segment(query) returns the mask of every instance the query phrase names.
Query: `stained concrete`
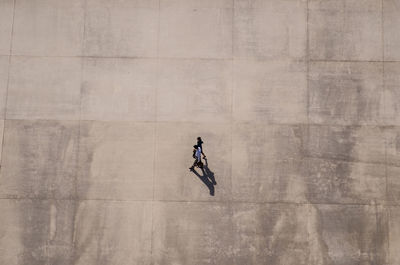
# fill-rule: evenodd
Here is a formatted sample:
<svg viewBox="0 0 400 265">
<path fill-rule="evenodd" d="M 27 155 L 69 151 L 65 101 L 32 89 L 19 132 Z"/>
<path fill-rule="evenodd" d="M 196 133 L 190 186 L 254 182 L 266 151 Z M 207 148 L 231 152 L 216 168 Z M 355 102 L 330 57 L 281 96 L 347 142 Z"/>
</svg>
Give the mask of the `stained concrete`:
<svg viewBox="0 0 400 265">
<path fill-rule="evenodd" d="M 27 0 L 15 1 L 15 5 L 13 29 L 13 41 L 12 54 L 25 55 L 60 56 L 58 55 L 69 56 L 74 56 L 82 54 L 81 50 L 84 30 L 84 0 L 74 0 L 66 2 L 61 0 L 52 1 L 44 0 L 37 0 L 33 1 Z"/>
<path fill-rule="evenodd" d="M 257 202 L 280 201 L 283 196 L 298 196 L 299 191 L 304 189 L 303 184 L 299 185 L 295 182 L 298 176 L 302 176 L 304 148 L 302 142 L 302 137 L 304 127 L 297 125 L 273 125 L 246 123 L 236 123 L 233 128 L 232 165 L 232 180 L 233 200 L 244 201 Z M 291 190 L 290 195 L 286 193 L 288 188 Z M 289 187 L 293 184 L 293 188 Z"/>
<path fill-rule="evenodd" d="M 81 119 L 86 120 L 115 121 L 155 121 L 156 107 L 156 96 L 158 65 L 156 59 L 130 59 L 126 58 L 122 59 L 106 58 L 86 58 L 83 62 L 81 100 Z"/>
<path fill-rule="evenodd" d="M 133 264 L 156 265 L 249 264 L 298 265 L 398 265 L 400 261 L 400 180 L 400 110 L 399 0 L 204 0 L 111 0 L 0 0 L 0 264 L 21 265 L 84 265 Z M 188 168 L 193 164 L 192 149 L 198 135 L 204 139 L 205 167 L 192 172 Z"/>
<path fill-rule="evenodd" d="M 203 4 L 192 1 L 176 1 L 160 0 L 159 27 L 159 55 L 163 57 L 184 58 L 232 58 L 232 1 L 218 0 L 214 4 L 210 4 L 208 0 Z"/>
<path fill-rule="evenodd" d="M 392 125 L 400 125 L 400 120 L 399 115 L 396 114 L 400 111 L 399 97 L 400 98 L 400 62 L 392 62 L 390 63 L 385 63 L 384 82 L 384 104 L 386 123 Z"/>
<path fill-rule="evenodd" d="M 0 37 L 1 35 L 0 42 L 0 55 L 9 55 L 10 53 L 10 45 L 12 28 L 13 22 L 13 17 L 14 1 L 12 0 L 4 0 L 0 1 Z"/>
<path fill-rule="evenodd" d="M 173 121 L 192 122 L 196 116 L 196 121 L 201 122 L 229 122 L 231 118 L 232 100 L 232 63 L 229 61 L 215 60 L 175 60 L 160 60 L 159 65 L 160 69 L 157 93 L 157 121 Z"/>
<path fill-rule="evenodd" d="M 75 202 L 67 200 L 35 200 L 24 199 L 20 200 L 10 199 L 2 199 L 0 204 L 2 214 L 0 231 L 2 235 L 1 246 L 0 250 L 2 263 L 17 264 L 73 264 L 72 261 L 74 249 L 73 247 L 74 227 Z"/>
<path fill-rule="evenodd" d="M 399 193 L 400 185 L 400 181 L 398 177 L 398 175 L 400 171 L 399 167 L 395 167 L 389 166 L 387 169 L 387 175 L 388 191 L 387 189 L 388 197 L 388 201 L 393 204 L 397 205 L 400 201 L 400 191 Z"/>
<path fill-rule="evenodd" d="M 153 198 L 154 158 L 155 147 L 154 138 L 154 125 L 149 123 L 108 122 L 92 121 L 86 121 L 81 123 L 79 145 L 79 167 L 77 185 L 78 197 L 84 199 L 108 199 L 131 200 L 150 200 Z"/>
<path fill-rule="evenodd" d="M 398 61 L 400 58 L 400 52 L 398 48 L 400 44 L 400 38 L 398 34 L 397 35 L 398 30 L 398 26 L 400 22 L 400 14 L 399 16 L 400 11 L 399 7 L 400 5 L 400 1 L 396 0 L 384 0 L 383 2 L 384 22 L 383 20 L 385 33 L 384 38 L 385 60 L 389 60 Z"/>
<path fill-rule="evenodd" d="M 309 14 L 308 20 L 309 30 L 309 46 L 310 58 L 318 60 L 354 60 L 358 61 L 377 60 L 382 60 L 382 55 L 383 49 L 382 38 L 383 30 L 382 1 L 370 0 L 363 0 L 359 1 L 349 0 L 330 0 L 326 1 L 316 0 L 308 0 Z"/>
<path fill-rule="evenodd" d="M 96 56 L 104 56 L 111 57 L 115 56 L 122 57 L 128 56 L 135 57 L 153 57 L 157 56 L 158 31 L 159 19 L 158 1 L 151 0 L 147 1 L 140 0 L 129 1 L 111 0 L 113 1 L 101 0 L 89 0 L 85 1 L 79 0 L 85 3 L 85 13 L 83 51 L 83 55 Z"/>
<path fill-rule="evenodd" d="M 80 116 L 80 101 L 81 63 L 79 58 L 65 57 L 37 57 L 13 56 L 10 67 L 7 100 L 7 118 L 14 119 L 28 119 L 75 120 L 79 120 Z"/>
<path fill-rule="evenodd" d="M 0 119 L 4 119 L 5 117 L 6 105 L 7 85 L 8 76 L 9 60 L 9 56 L 0 56 Z"/>
<path fill-rule="evenodd" d="M 400 262 L 400 258 L 396 249 L 399 244 L 400 222 L 400 209 L 398 206 L 394 206 L 389 208 L 389 228 L 390 232 L 389 237 L 389 254 L 390 252 L 388 263 L 391 264 L 396 264 Z"/>
<path fill-rule="evenodd" d="M 4 120 L 0 120 L 0 127 L 1 125 L 0 132 L 0 147 L 1 145 L 0 154 L 0 160 L 1 158 L 2 150 L 3 146 L 3 142 L 4 128 L 5 127 L 4 124 Z"/>
<path fill-rule="evenodd" d="M 80 203 L 76 211 L 75 227 L 74 234 L 74 246 L 73 264 L 150 264 L 151 260 L 152 244 L 151 236 L 152 226 L 152 202 L 148 201 L 137 201 L 123 202 L 95 200 L 91 200 Z"/>
<path fill-rule="evenodd" d="M 340 124 L 345 125 L 366 124 L 377 125 L 381 123 L 384 117 L 383 90 L 383 62 L 372 63 L 358 62 L 316 62 L 310 63 L 309 94 L 309 114 L 310 122 L 321 124 Z"/>
<path fill-rule="evenodd" d="M 79 121 L 70 121 L 18 120 L 6 120 L 4 127 L 4 135 L 2 164 L 0 193 L 2 198 L 19 198 L 62 199 L 71 198 L 75 197 L 76 175 L 78 151 Z"/>
<path fill-rule="evenodd" d="M 234 58 L 269 59 L 267 60 L 288 58 L 293 60 L 306 58 L 307 34 L 307 1 L 300 0 L 278 1 L 268 1 L 256 0 L 252 1 L 238 0 L 234 2 L 234 11 L 233 36 Z"/>
<path fill-rule="evenodd" d="M 288 60 L 270 61 L 234 60 L 233 89 L 233 116 L 235 120 L 277 123 L 307 123 L 307 67 L 305 62 L 300 62 Z"/>
</svg>

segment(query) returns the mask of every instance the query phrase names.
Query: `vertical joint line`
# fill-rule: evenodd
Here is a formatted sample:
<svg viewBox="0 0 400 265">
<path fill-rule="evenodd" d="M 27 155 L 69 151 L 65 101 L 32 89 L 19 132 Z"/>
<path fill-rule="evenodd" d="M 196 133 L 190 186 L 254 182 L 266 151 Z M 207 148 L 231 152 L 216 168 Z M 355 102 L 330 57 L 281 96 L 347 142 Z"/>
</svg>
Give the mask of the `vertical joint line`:
<svg viewBox="0 0 400 265">
<path fill-rule="evenodd" d="M 309 111 L 310 107 L 310 102 L 309 81 L 309 71 L 310 65 L 309 44 L 309 1 L 307 0 L 306 3 L 306 46 L 305 50 L 306 54 L 305 53 L 306 59 L 306 109 L 306 119 L 307 123 L 305 133 L 306 134 L 302 136 L 303 138 L 303 147 L 308 154 L 308 147 L 310 128 L 310 115 Z M 306 159 L 306 167 L 309 168 L 310 159 Z"/>
<path fill-rule="evenodd" d="M 385 55 L 384 50 L 385 52 L 384 37 L 384 0 L 382 0 L 381 3 L 381 36 L 382 52 L 381 57 L 382 55 L 382 87 L 383 109 L 383 113 L 384 121 L 387 117 L 386 112 L 385 99 L 386 101 L 385 84 L 386 86 L 385 79 Z M 388 163 L 387 158 L 387 152 L 388 138 L 385 132 L 384 137 L 385 150 L 384 148 L 385 154 L 385 191 L 386 199 L 389 199 L 388 186 L 388 176 L 387 167 Z"/>
<path fill-rule="evenodd" d="M 78 200 L 78 181 L 80 152 L 80 147 L 82 131 L 81 132 L 82 124 L 82 108 L 83 86 L 84 79 L 85 61 L 85 56 L 84 56 L 80 56 L 80 79 L 79 104 L 78 137 L 77 142 L 78 140 L 77 147 L 77 166 L 75 180 L 75 184 L 74 191 L 75 199 Z M 82 34 L 81 53 L 83 55 L 84 51 L 84 45 L 86 30 L 86 19 L 87 1 L 85 0 L 83 6 L 83 30 Z"/>
<path fill-rule="evenodd" d="M 74 208 L 72 228 L 72 234 L 71 238 L 72 242 L 72 262 L 75 263 L 77 258 L 76 253 L 77 250 L 76 245 L 76 216 L 78 212 L 80 199 L 79 198 L 78 189 L 78 185 L 80 169 L 79 163 L 81 154 L 81 148 L 82 126 L 82 107 L 83 87 L 85 63 L 85 45 L 86 31 L 87 9 L 87 1 L 85 0 L 83 2 L 83 27 L 81 45 L 81 52 L 79 57 L 80 59 L 80 77 L 79 100 L 79 115 L 78 124 L 77 147 L 77 157 L 75 177 L 73 200 L 74 201 L 73 206 Z"/>
<path fill-rule="evenodd" d="M 382 0 L 381 3 L 381 36 L 382 52 L 382 60 L 384 63 L 385 59 L 385 51 L 384 34 L 384 0 Z"/>
<path fill-rule="evenodd" d="M 382 87 L 383 111 L 382 109 L 383 113 L 384 120 L 387 118 L 386 113 L 386 108 L 385 104 L 386 100 L 385 85 L 385 52 L 384 33 L 384 0 L 382 0 L 381 3 L 381 44 L 382 50 L 381 54 L 382 66 Z"/>
<path fill-rule="evenodd" d="M 81 57 L 80 55 L 81 60 L 81 64 L 80 91 L 79 114 L 79 120 L 80 124 L 82 120 L 82 100 L 83 92 L 82 94 L 83 88 L 83 80 L 85 61 L 85 57 L 86 59 L 85 52 L 85 48 L 86 30 L 87 10 L 87 0 L 85 0 L 83 4 L 83 30 L 82 34 L 81 51 Z"/>
<path fill-rule="evenodd" d="M 234 46 L 235 18 L 235 0 L 232 0 L 232 16 L 231 21 L 232 25 L 231 30 L 231 49 L 232 55 L 231 53 L 232 58 L 231 63 L 231 85 L 230 94 L 231 92 L 230 99 L 230 137 L 231 135 L 230 142 L 230 150 L 231 148 L 230 159 L 231 163 L 230 168 L 230 188 L 232 191 L 233 185 L 233 180 L 232 176 L 233 172 L 233 135 L 234 119 L 233 115 L 234 95 L 235 90 L 234 77 L 235 65 Z"/>
<path fill-rule="evenodd" d="M 306 3 L 306 49 L 305 53 L 306 51 L 305 57 L 306 55 L 306 108 L 307 122 L 308 126 L 310 124 L 309 115 L 310 102 L 309 83 L 309 66 L 310 62 L 309 49 L 309 1 L 307 0 Z"/>
<path fill-rule="evenodd" d="M 158 126 L 157 122 L 158 102 L 159 79 L 160 67 L 160 20 L 161 4 L 161 0 L 159 0 L 158 3 L 158 14 L 157 18 L 158 22 L 157 31 L 157 50 L 156 71 L 156 76 L 157 80 L 156 85 L 154 89 L 154 107 L 153 124 L 154 128 L 153 133 L 153 146 L 154 150 L 153 159 L 153 170 L 152 197 L 152 201 L 154 201 L 155 197 L 155 184 L 156 170 L 157 148 L 158 150 L 157 142 Z"/>
<path fill-rule="evenodd" d="M 231 51 L 232 59 L 233 61 L 234 55 L 234 27 L 235 11 L 235 0 L 232 0 L 232 9 L 231 16 L 232 14 L 231 21 L 232 25 L 231 30 Z"/>
<path fill-rule="evenodd" d="M 14 28 L 15 12 L 16 4 L 16 0 L 14 0 L 13 3 L 13 13 L 12 20 L 10 41 L 9 54 L 10 59 L 12 55 L 13 40 Z"/>
<path fill-rule="evenodd" d="M 11 66 L 12 50 L 13 42 L 14 26 L 15 14 L 16 0 L 14 0 L 13 3 L 13 9 L 11 29 L 10 39 L 10 43 L 8 61 L 7 77 L 6 88 L 4 107 L 3 131 L 1 146 L 0 155 L 1 153 L 0 164 L 0 171 L 2 170 L 1 168 L 3 165 L 3 161 L 4 157 L 3 153 L 5 141 L 6 125 L 7 115 L 8 95 L 10 79 Z"/>
<path fill-rule="evenodd" d="M 154 122 L 153 141 L 154 148 L 153 161 L 153 173 L 152 190 L 151 213 L 151 222 L 150 245 L 150 256 L 151 264 L 154 264 L 153 250 L 154 246 L 154 238 L 153 240 L 154 232 L 154 214 L 155 192 L 155 180 L 157 172 L 156 169 L 157 163 L 156 163 L 158 147 L 157 145 L 158 125 L 157 117 L 158 113 L 158 92 L 159 84 L 160 62 L 160 34 L 161 4 L 161 0 L 158 0 L 158 16 L 157 39 L 157 53 L 156 72 L 156 76 L 157 80 L 156 85 L 154 91 L 154 114 L 153 118 Z"/>
<path fill-rule="evenodd" d="M 382 89 L 383 93 L 382 98 L 383 96 L 383 112 L 384 122 L 387 118 L 387 109 L 385 105 L 386 101 L 386 91 L 385 85 L 386 87 L 385 76 L 385 40 L 384 35 L 385 37 L 384 24 L 385 21 L 384 16 L 384 0 L 381 0 L 381 34 L 382 56 Z M 384 133 L 385 155 L 385 185 L 385 197 L 386 201 L 390 201 L 388 187 L 389 187 L 388 178 L 388 160 L 387 151 L 389 142 L 388 141 L 388 136 L 386 132 Z M 388 208 L 384 207 L 385 211 L 384 212 L 386 219 L 385 223 L 386 227 L 386 248 L 387 257 L 390 257 L 390 229 L 390 207 Z"/>
</svg>

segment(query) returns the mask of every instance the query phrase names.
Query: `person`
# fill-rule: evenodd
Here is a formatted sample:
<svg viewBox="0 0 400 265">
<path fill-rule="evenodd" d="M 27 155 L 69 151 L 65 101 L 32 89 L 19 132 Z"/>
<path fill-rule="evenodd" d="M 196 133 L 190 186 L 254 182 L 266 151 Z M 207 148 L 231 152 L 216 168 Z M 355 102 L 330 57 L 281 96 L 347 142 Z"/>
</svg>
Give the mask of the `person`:
<svg viewBox="0 0 400 265">
<path fill-rule="evenodd" d="M 202 146 L 203 142 L 201 138 L 202 137 L 197 137 L 197 147 L 198 145 L 201 149 L 201 154 L 203 155 L 203 159 L 207 158 L 206 157 L 203 151 L 203 147 Z"/>
<path fill-rule="evenodd" d="M 193 164 L 189 169 L 192 170 L 194 170 L 194 166 L 198 166 L 198 167 L 202 168 L 201 155 L 201 147 L 197 146 L 199 145 L 194 145 L 193 148 L 194 148 L 193 153 L 193 157 L 195 160 Z"/>
</svg>

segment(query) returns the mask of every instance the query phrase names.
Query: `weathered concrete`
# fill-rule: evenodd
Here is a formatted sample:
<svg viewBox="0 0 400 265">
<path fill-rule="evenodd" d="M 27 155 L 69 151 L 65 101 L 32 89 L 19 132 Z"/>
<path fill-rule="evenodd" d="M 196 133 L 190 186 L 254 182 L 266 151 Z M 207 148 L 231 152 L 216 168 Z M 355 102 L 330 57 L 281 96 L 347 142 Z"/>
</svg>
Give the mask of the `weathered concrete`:
<svg viewBox="0 0 400 265">
<path fill-rule="evenodd" d="M 225 264 L 223 263 L 233 264 L 233 252 L 232 245 L 234 242 L 233 233 L 225 232 L 227 229 L 233 232 L 232 225 L 232 216 L 230 204 L 207 203 L 195 202 L 160 202 L 155 205 L 154 210 L 153 240 L 154 244 L 153 250 L 154 264 Z"/>
<path fill-rule="evenodd" d="M 280 1 L 270 1 L 256 0 L 252 1 L 240 0 L 234 1 L 234 22 L 233 27 L 234 33 L 233 40 L 234 54 L 235 58 L 270 59 L 303 59 L 306 57 L 307 35 L 307 1 L 298 0 Z"/>
<path fill-rule="evenodd" d="M 400 63 L 400 0 L 162 0 L 0 0 L 0 265 L 117 265 L 122 264 L 167 265 L 260 265 L 398 265 L 400 261 Z M 191 173 L 188 168 L 193 164 L 192 149 L 198 135 L 204 139 L 205 168 Z"/>
<path fill-rule="evenodd" d="M 397 250 L 400 243 L 400 236 L 399 238 L 400 232 L 400 207 L 396 206 L 392 207 L 389 207 L 389 232 L 390 230 L 389 237 L 389 258 L 388 260 L 389 264 L 396 264 L 400 262 L 400 255 L 399 255 Z"/>
<path fill-rule="evenodd" d="M 385 64 L 384 81 L 384 101 L 385 119 L 386 124 L 400 126 L 400 118 L 398 114 L 400 111 L 400 62 L 389 62 Z"/>
<path fill-rule="evenodd" d="M 398 205 L 400 202 L 400 181 L 398 177 L 400 173 L 400 171 L 399 167 L 394 167 L 388 166 L 387 171 L 387 175 L 388 191 L 387 189 L 388 195 L 388 199 L 389 203 Z"/>
<path fill-rule="evenodd" d="M 82 55 L 81 51 L 84 29 L 84 0 L 73 0 L 66 2 L 62 0 L 49 1 L 49 0 L 20 0 L 15 2 L 15 10 L 13 30 L 13 36 L 12 54 L 25 55 L 59 56 L 60 55 L 67 56 Z"/>
<path fill-rule="evenodd" d="M 6 120 L 4 128 L 4 142 L 2 162 L 0 193 L 2 198 L 21 198 L 58 199 L 73 198 L 75 194 L 78 147 L 79 125 L 79 121 Z"/>
<path fill-rule="evenodd" d="M 211 1 L 195 1 L 191 0 L 187 1 L 178 1 L 160 0 L 159 29 L 159 55 L 163 57 L 194 58 L 232 58 L 232 1 L 221 0 Z"/>
<path fill-rule="evenodd" d="M 63 265 L 72 264 L 73 253 L 74 221 L 74 217 L 76 205 L 75 201 L 63 200 L 28 200 L 2 199 L 0 205 L 2 214 L 0 230 L 2 237 L 0 244 L 1 263 L 10 264 L 58 264 Z"/>
<path fill-rule="evenodd" d="M 157 91 L 157 121 L 163 121 L 202 122 L 230 122 L 232 105 L 231 101 L 232 81 L 232 64 L 230 61 L 210 60 L 161 60 L 160 63 L 159 85 Z"/>
<path fill-rule="evenodd" d="M 84 201 L 80 203 L 76 212 L 74 239 L 74 243 L 75 249 L 73 257 L 73 264 L 81 265 L 92 264 L 150 264 L 151 260 L 152 244 L 151 236 L 153 215 L 152 212 L 152 202 L 135 201 L 125 202 L 100 201 Z"/>
<path fill-rule="evenodd" d="M 81 103 L 81 118 L 84 120 L 94 120 L 117 121 L 121 120 L 132 121 L 155 121 L 156 107 L 156 96 L 158 65 L 156 59 L 132 59 L 94 58 L 90 58 L 84 60 Z"/>
<path fill-rule="evenodd" d="M 400 61 L 400 51 L 398 48 L 400 44 L 400 37 L 398 33 L 397 35 L 398 30 L 398 26 L 400 23 L 400 10 L 399 8 L 400 4 L 400 0 L 383 0 L 384 24 L 384 32 L 385 30 L 384 38 L 385 60 L 391 61 L 389 60 Z"/>
<path fill-rule="evenodd" d="M 4 119 L 5 117 L 6 108 L 7 84 L 8 77 L 9 57 L 7 56 L 0 56 L 0 119 Z"/>
<path fill-rule="evenodd" d="M 382 41 L 382 1 L 372 0 L 329 0 L 325 1 L 317 0 L 308 0 L 309 14 L 308 22 L 309 28 L 309 49 L 311 59 L 322 60 L 381 60 L 383 48 Z"/>
<path fill-rule="evenodd" d="M 233 89 L 233 116 L 235 120 L 242 121 L 249 121 L 279 123 L 307 123 L 307 68 L 305 62 L 297 62 L 289 60 L 271 61 L 235 60 L 234 65 L 234 73 L 233 78 L 234 82 Z"/>
<path fill-rule="evenodd" d="M 1 158 L 2 151 L 3 145 L 3 138 L 4 128 L 5 130 L 4 125 L 4 120 L 0 120 L 0 127 L 1 125 L 0 132 L 0 147 L 1 145 L 0 150 L 0 160 Z"/>
<path fill-rule="evenodd" d="M 79 153 L 79 168 L 77 186 L 78 194 L 79 198 L 86 199 L 140 200 L 150 200 L 153 198 L 154 156 L 155 149 L 154 138 L 154 125 L 150 123 L 106 122 L 92 121 L 94 122 L 82 122 L 80 130 Z"/>
<path fill-rule="evenodd" d="M 302 178 L 304 149 L 302 142 L 304 130 L 304 126 L 294 125 L 274 125 L 247 123 L 236 123 L 233 128 L 232 165 L 232 178 L 233 200 L 256 202 L 279 201 L 287 196 L 292 197 L 296 197 L 304 188 L 303 184 L 298 185 L 299 177 Z M 290 190 L 290 194 L 287 194 L 288 189 Z"/>
<path fill-rule="evenodd" d="M 1 0 L 0 3 L 0 55 L 9 55 L 10 53 L 11 31 L 12 31 L 13 17 L 14 1 L 12 0 Z"/>
<path fill-rule="evenodd" d="M 158 1 L 152 0 L 147 1 L 141 0 L 127 1 L 111 0 L 113 1 L 103 0 L 87 0 L 85 11 L 86 15 L 85 24 L 85 32 L 83 50 L 84 55 L 97 56 L 138 56 L 153 57 L 157 56 L 158 30 L 159 16 L 158 5 Z"/>
<path fill-rule="evenodd" d="M 13 56 L 10 68 L 7 103 L 7 118 L 14 119 L 41 119 L 64 120 L 79 120 L 80 110 L 80 87 L 81 63 L 79 58 L 40 57 Z"/>
<path fill-rule="evenodd" d="M 310 122 L 321 124 L 340 124 L 344 125 L 367 124 L 376 125 L 380 124 L 384 117 L 382 100 L 383 98 L 383 62 L 374 63 L 358 62 L 317 62 L 315 63 L 310 63 L 309 98 L 309 114 Z"/>
</svg>

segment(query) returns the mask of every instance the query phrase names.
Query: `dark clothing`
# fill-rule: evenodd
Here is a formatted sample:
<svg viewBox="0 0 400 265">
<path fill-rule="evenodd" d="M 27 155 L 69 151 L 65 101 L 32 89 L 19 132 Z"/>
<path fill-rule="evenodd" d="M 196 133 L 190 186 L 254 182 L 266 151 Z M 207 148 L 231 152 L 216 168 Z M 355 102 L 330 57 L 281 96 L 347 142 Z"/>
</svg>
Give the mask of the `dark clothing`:
<svg viewBox="0 0 400 265">
<path fill-rule="evenodd" d="M 202 140 L 198 140 L 197 142 L 197 146 L 201 148 L 201 152 L 204 157 L 205 157 L 205 155 L 203 151 L 203 146 L 202 148 L 203 141 Z"/>
<path fill-rule="evenodd" d="M 198 150 L 194 149 L 193 152 L 193 153 L 192 157 L 195 158 L 196 158 L 196 151 Z"/>
<path fill-rule="evenodd" d="M 203 151 L 202 145 L 203 141 L 202 140 L 198 140 L 197 142 L 197 146 L 201 148 Z"/>
</svg>

